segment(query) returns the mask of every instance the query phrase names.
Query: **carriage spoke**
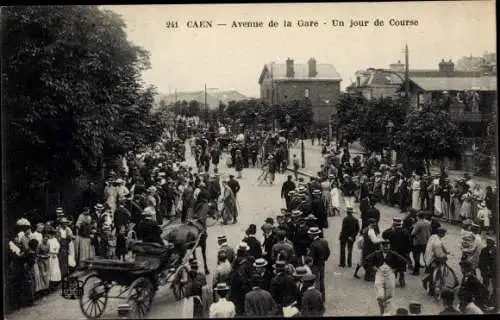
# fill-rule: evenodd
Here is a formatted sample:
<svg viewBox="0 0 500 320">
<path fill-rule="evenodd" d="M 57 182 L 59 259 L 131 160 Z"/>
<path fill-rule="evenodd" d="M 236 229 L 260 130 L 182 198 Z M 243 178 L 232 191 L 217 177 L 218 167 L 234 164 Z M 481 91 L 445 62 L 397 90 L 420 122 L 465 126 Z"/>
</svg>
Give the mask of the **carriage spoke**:
<svg viewBox="0 0 500 320">
<path fill-rule="evenodd" d="M 104 306 L 104 302 L 100 301 L 101 300 L 96 300 L 96 308 L 98 308 L 99 312 L 99 314 L 101 314 L 103 310 Z M 101 308 L 100 304 L 102 303 L 103 307 Z"/>
</svg>

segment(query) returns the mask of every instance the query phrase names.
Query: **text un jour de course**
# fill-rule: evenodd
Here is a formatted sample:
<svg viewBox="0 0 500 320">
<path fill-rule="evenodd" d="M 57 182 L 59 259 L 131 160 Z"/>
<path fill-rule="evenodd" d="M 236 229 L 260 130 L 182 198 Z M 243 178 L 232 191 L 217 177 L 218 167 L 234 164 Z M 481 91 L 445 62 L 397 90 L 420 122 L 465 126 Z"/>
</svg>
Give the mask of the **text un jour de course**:
<svg viewBox="0 0 500 320">
<path fill-rule="evenodd" d="M 223 27 L 237 29 L 270 28 L 317 28 L 324 27 L 347 28 L 382 27 L 414 27 L 419 25 L 419 21 L 415 19 L 389 18 L 391 19 L 374 19 L 370 20 L 362 19 L 350 19 L 346 20 L 338 19 L 333 19 L 326 21 L 299 19 L 294 21 L 290 20 L 247 21 L 241 20 L 234 20 L 226 22 L 211 20 L 189 20 L 181 22 L 177 20 L 169 20 L 165 22 L 165 28 L 170 29 L 179 29 L 183 28 L 194 29 L 206 29 Z"/>
</svg>

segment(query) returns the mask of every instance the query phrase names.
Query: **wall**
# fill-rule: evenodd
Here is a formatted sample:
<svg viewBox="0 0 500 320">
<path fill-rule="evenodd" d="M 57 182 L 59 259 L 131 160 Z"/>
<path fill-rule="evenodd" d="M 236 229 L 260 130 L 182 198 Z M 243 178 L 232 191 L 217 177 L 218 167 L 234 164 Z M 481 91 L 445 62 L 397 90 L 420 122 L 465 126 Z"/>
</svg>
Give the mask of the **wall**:
<svg viewBox="0 0 500 320">
<path fill-rule="evenodd" d="M 328 123 L 328 117 L 331 113 L 340 93 L 340 81 L 295 81 L 291 80 L 283 81 L 275 80 L 274 83 L 275 96 L 274 103 L 283 103 L 287 101 L 297 100 L 301 100 L 305 98 L 305 90 L 309 88 L 309 98 L 313 106 L 314 118 L 314 122 L 324 123 Z M 261 99 L 271 104 L 271 98 L 266 98 L 266 90 L 272 91 L 273 85 L 269 79 L 264 79 L 260 89 L 261 93 Z M 325 100 L 329 100 L 328 104 Z"/>
</svg>

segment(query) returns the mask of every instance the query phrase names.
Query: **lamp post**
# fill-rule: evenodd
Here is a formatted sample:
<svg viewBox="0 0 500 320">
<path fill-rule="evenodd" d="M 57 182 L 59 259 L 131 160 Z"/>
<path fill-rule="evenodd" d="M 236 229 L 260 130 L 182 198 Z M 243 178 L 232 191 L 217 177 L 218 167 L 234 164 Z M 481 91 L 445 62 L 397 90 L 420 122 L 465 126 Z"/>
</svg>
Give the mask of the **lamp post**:
<svg viewBox="0 0 500 320">
<path fill-rule="evenodd" d="M 304 142 L 305 134 L 305 130 L 304 126 L 302 126 L 302 130 L 301 149 L 301 167 L 304 168 L 305 168 L 305 151 Z"/>
<path fill-rule="evenodd" d="M 393 164 L 394 158 L 393 160 L 392 147 L 392 137 L 393 135 L 394 123 L 390 120 L 389 119 L 386 125 L 386 130 L 389 137 L 390 138 L 388 150 L 390 152 L 391 160 L 391 164 Z"/>
</svg>

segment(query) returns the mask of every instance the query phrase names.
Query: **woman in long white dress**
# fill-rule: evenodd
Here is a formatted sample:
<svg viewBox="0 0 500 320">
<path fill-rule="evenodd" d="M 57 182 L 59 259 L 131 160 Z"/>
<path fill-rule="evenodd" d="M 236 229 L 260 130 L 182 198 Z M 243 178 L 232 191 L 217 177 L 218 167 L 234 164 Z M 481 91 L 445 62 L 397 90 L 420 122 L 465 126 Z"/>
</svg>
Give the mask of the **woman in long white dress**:
<svg viewBox="0 0 500 320">
<path fill-rule="evenodd" d="M 412 192 L 412 198 L 411 207 L 415 209 L 419 209 L 421 208 L 420 203 L 420 193 L 421 185 L 420 176 L 416 175 L 414 180 L 411 186 Z"/>
<path fill-rule="evenodd" d="M 335 180 L 332 184 L 332 187 L 330 192 L 331 196 L 331 200 L 333 215 L 340 214 L 343 210 L 343 197 L 341 189 L 338 186 L 338 184 Z"/>
<path fill-rule="evenodd" d="M 49 276 L 50 286 L 54 288 L 58 285 L 61 280 L 61 273 L 58 254 L 59 254 L 60 246 L 59 242 L 56 236 L 56 230 L 50 230 L 49 234 L 49 238 L 47 242 L 49 247 L 49 268 L 48 272 Z"/>
<path fill-rule="evenodd" d="M 334 216 L 333 212 L 331 196 L 331 181 L 327 179 L 323 179 L 321 183 L 322 195 L 327 216 L 328 217 Z"/>
</svg>

